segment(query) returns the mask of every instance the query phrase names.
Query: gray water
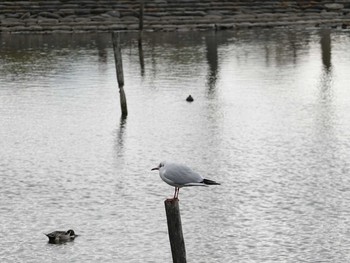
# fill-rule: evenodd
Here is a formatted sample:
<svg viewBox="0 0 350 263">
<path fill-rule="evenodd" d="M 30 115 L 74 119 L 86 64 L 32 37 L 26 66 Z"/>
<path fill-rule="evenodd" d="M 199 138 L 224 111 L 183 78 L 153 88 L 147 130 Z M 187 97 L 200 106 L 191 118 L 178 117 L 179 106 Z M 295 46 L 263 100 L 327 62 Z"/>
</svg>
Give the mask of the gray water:
<svg viewBox="0 0 350 263">
<path fill-rule="evenodd" d="M 135 35 L 122 35 L 125 85 L 129 114 L 126 120 L 120 118 L 119 96 L 110 35 L 0 35 L 0 42 L 0 256 L 1 262 L 172 262 L 163 201 L 173 195 L 173 188 L 162 182 L 157 173 L 150 170 L 163 160 L 173 160 L 187 164 L 207 178 L 221 182 L 221 186 L 180 189 L 180 205 L 188 262 L 350 262 L 350 99 L 350 31 L 321 31 L 276 29 L 229 32 L 185 33 L 145 33 L 143 48 L 144 59 L 142 64 Z M 43 233 L 71 228 L 79 235 L 75 241 L 61 245 L 48 244 Z M 196 99 L 192 104 L 184 100 L 190 94 Z"/>
</svg>

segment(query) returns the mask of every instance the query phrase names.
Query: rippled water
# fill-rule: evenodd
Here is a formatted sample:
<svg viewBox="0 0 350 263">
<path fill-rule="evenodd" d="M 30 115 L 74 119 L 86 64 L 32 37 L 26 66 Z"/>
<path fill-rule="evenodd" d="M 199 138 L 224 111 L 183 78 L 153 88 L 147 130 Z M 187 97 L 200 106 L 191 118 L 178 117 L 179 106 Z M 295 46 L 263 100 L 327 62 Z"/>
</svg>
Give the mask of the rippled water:
<svg viewBox="0 0 350 263">
<path fill-rule="evenodd" d="M 0 35 L 0 236 L 0 262 L 171 262 L 163 200 L 173 194 L 173 189 L 161 181 L 157 173 L 149 171 L 162 160 L 169 159 L 185 163 L 208 178 L 222 182 L 222 186 L 206 188 L 189 188 L 180 190 L 180 204 L 188 262 L 350 262 L 350 117 L 349 33 L 345 31 L 319 31 L 275 29 L 228 32 L 144 34 L 142 64 L 135 35 L 123 35 L 123 60 L 129 115 L 125 121 L 121 118 L 112 47 L 109 35 Z M 73 242 L 62 245 L 50 245 L 43 233 L 59 229 L 65 230 L 73 228 L 80 236 Z M 191 93 L 195 100 L 187 104 L 185 98 Z"/>
</svg>

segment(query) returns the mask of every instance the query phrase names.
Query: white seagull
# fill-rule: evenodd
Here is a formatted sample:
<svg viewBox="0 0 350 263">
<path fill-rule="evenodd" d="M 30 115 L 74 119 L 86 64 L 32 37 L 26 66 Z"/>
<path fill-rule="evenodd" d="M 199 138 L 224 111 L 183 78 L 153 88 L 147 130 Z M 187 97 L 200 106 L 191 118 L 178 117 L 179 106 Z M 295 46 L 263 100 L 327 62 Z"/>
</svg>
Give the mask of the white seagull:
<svg viewBox="0 0 350 263">
<path fill-rule="evenodd" d="M 159 170 L 159 174 L 162 180 L 168 184 L 175 187 L 174 199 L 178 198 L 179 191 L 181 187 L 196 186 L 221 185 L 220 183 L 204 178 L 199 174 L 195 172 L 190 168 L 184 165 L 176 163 L 172 163 L 163 161 L 156 167 L 150 170 Z"/>
</svg>

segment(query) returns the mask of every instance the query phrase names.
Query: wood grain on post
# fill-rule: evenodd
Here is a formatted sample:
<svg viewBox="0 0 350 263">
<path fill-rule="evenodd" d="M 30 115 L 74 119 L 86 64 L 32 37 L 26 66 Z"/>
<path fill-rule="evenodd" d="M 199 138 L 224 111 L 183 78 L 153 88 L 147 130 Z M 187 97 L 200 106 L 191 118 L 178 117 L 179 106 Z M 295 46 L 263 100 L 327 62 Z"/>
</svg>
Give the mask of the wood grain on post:
<svg viewBox="0 0 350 263">
<path fill-rule="evenodd" d="M 181 219 L 179 207 L 179 203 L 178 199 L 168 199 L 164 201 L 166 213 L 168 228 L 169 237 L 171 248 L 172 253 L 173 263 L 186 263 L 186 255 L 185 246 L 182 229 Z"/>
</svg>

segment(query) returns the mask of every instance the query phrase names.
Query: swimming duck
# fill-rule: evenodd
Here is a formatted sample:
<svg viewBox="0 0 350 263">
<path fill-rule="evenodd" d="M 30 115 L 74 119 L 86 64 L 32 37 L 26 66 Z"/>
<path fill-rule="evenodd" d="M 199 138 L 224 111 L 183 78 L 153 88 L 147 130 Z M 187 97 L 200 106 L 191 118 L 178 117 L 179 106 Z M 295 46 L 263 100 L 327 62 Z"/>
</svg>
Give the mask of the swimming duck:
<svg viewBox="0 0 350 263">
<path fill-rule="evenodd" d="M 67 231 L 56 231 L 46 234 L 45 234 L 49 239 L 49 243 L 58 243 L 70 241 L 73 241 L 77 235 L 75 234 L 74 230 L 71 229 Z"/>
<path fill-rule="evenodd" d="M 192 96 L 190 94 L 186 99 L 187 102 L 193 102 L 194 100 Z"/>
</svg>

